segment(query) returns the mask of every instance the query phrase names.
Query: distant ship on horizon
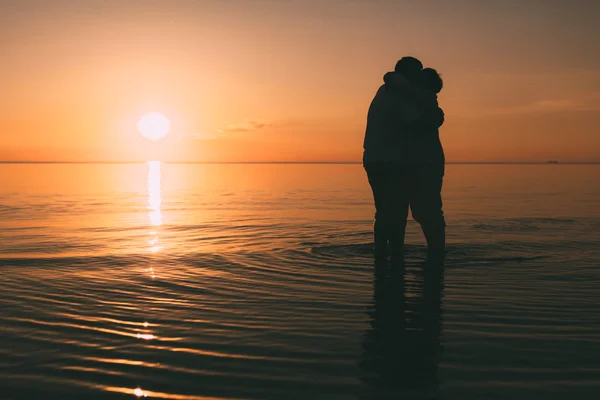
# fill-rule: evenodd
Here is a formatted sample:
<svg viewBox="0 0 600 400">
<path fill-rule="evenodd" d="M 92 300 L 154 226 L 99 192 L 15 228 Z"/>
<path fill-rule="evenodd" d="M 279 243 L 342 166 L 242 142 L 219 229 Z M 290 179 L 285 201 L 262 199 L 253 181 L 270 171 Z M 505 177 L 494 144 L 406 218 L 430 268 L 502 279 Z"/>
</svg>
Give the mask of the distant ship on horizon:
<svg viewBox="0 0 600 400">
<path fill-rule="evenodd" d="M 546 162 L 549 164 L 558 164 L 559 162 L 555 160 L 550 160 Z"/>
</svg>

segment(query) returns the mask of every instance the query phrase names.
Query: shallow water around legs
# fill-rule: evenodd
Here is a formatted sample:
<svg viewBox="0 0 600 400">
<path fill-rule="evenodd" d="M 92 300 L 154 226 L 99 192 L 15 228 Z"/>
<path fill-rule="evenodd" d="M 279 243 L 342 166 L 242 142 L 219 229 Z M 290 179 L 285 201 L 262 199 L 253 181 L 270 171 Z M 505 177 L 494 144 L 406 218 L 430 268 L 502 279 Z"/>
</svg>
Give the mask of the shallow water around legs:
<svg viewBox="0 0 600 400">
<path fill-rule="evenodd" d="M 120 165 L 82 164 L 0 165 L 0 399 L 78 398 L 235 399 L 533 399 L 593 398 L 600 390 L 600 289 L 600 192 L 599 165 L 447 165 L 444 196 L 448 227 L 448 252 L 445 266 L 425 263 L 423 237 L 414 221 L 408 222 L 406 272 L 403 282 L 394 269 L 386 271 L 374 264 L 370 250 L 373 204 L 361 165 L 185 165 L 153 163 Z"/>
</svg>

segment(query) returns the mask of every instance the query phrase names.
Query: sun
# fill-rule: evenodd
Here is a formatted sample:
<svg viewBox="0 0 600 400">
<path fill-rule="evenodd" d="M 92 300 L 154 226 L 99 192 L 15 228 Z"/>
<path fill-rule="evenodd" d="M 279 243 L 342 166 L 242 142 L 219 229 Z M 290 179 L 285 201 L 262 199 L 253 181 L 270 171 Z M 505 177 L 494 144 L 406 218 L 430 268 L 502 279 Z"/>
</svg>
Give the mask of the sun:
<svg viewBox="0 0 600 400">
<path fill-rule="evenodd" d="M 171 128 L 171 124 L 168 118 L 164 114 L 157 112 L 149 112 L 142 116 L 137 123 L 137 129 L 142 136 L 149 140 L 157 142 L 166 137 L 169 133 Z"/>
</svg>

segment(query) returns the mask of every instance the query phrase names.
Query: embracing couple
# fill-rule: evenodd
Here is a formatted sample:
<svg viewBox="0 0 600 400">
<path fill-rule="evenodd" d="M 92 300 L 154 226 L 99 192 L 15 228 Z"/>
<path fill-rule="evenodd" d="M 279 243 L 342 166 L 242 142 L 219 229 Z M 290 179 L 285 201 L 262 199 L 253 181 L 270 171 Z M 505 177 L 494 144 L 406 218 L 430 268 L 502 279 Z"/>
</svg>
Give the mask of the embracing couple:
<svg viewBox="0 0 600 400">
<path fill-rule="evenodd" d="M 377 92 L 369 108 L 364 143 L 363 163 L 373 194 L 375 206 L 374 241 L 375 258 L 381 260 L 391 256 L 392 261 L 402 262 L 404 257 L 404 238 L 409 206 L 413 217 L 422 227 L 428 246 L 428 259 L 443 260 L 445 244 L 445 223 L 442 207 L 441 192 L 445 161 L 444 154 L 439 135 L 439 127 L 444 123 L 444 114 L 437 101 L 437 94 L 442 90 L 443 82 L 436 70 L 424 67 L 418 59 L 411 57 L 404 57 L 397 62 L 394 72 L 387 72 L 383 77 L 384 83 Z"/>
</svg>

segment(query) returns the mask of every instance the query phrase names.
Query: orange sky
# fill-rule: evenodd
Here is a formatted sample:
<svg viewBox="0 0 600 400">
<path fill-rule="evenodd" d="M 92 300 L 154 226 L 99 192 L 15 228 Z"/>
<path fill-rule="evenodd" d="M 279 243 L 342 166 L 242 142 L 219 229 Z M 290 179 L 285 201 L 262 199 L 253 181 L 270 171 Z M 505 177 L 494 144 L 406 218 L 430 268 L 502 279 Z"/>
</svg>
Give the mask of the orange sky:
<svg viewBox="0 0 600 400">
<path fill-rule="evenodd" d="M 439 99 L 447 118 L 441 133 L 448 161 L 600 161 L 600 55 L 596 42 L 600 35 L 600 1 L 516 1 L 294 1 L 62 0 L 21 0 L 0 6 L 0 161 L 132 161 L 152 159 L 187 161 L 360 161 L 367 108 L 383 76 L 402 55 L 412 54 L 442 73 L 446 85 Z M 159 111 L 171 118 L 173 134 L 158 144 L 149 143 L 136 132 L 135 122 L 147 111 Z"/>
</svg>

